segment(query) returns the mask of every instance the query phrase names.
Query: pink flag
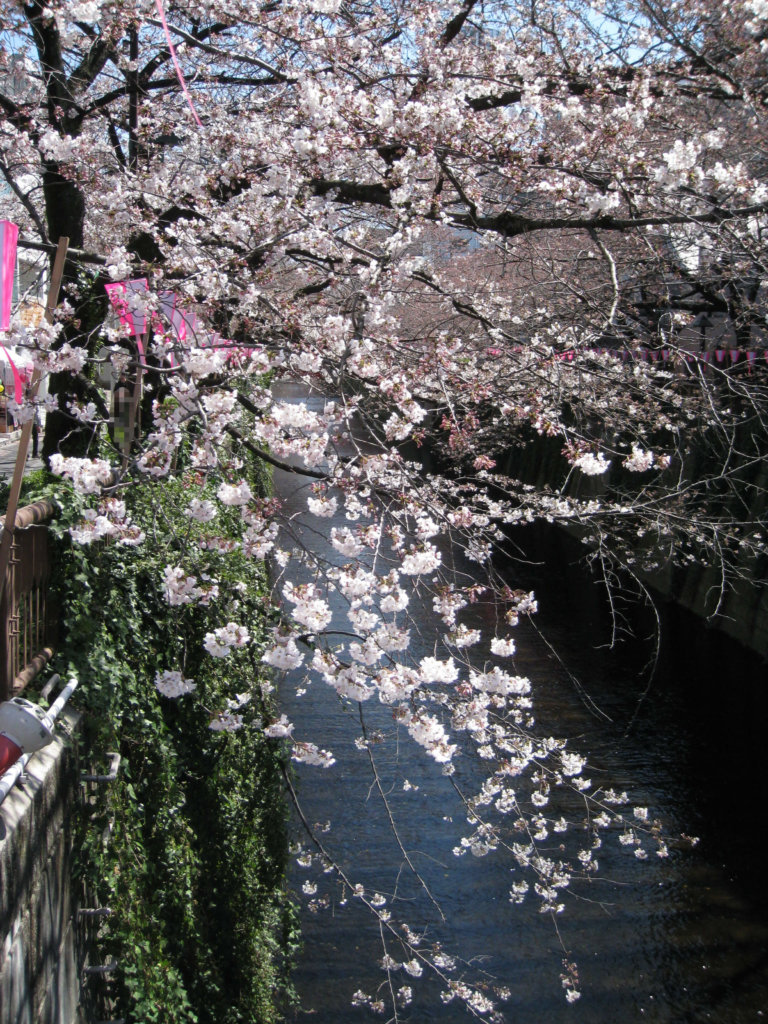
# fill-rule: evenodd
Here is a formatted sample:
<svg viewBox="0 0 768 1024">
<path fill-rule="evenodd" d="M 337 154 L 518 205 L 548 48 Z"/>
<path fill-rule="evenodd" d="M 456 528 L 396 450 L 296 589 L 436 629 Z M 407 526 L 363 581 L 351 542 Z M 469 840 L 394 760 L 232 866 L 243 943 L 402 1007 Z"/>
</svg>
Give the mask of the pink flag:
<svg viewBox="0 0 768 1024">
<path fill-rule="evenodd" d="M 207 343 L 210 347 L 218 349 L 238 350 L 242 347 L 240 343 L 230 338 L 223 337 L 220 332 L 214 331 L 209 337 Z M 500 350 L 493 350 L 487 349 L 486 352 L 494 352 L 500 355 Z"/>
<path fill-rule="evenodd" d="M 176 297 L 175 293 L 168 291 L 163 291 L 158 294 L 158 309 L 166 318 L 170 323 L 172 314 L 176 306 Z"/>
<path fill-rule="evenodd" d="M 169 291 L 165 291 L 158 294 L 158 305 L 159 311 L 163 314 L 174 329 L 176 329 L 176 324 L 174 320 L 177 298 L 175 293 Z M 175 366 L 175 358 L 173 352 L 169 351 L 167 357 L 171 367 Z"/>
<path fill-rule="evenodd" d="M 191 345 L 197 345 L 196 333 L 197 329 L 197 316 L 194 312 L 190 313 L 185 312 L 177 308 L 174 312 L 172 322 L 174 327 L 181 342 L 187 342 Z"/>
<path fill-rule="evenodd" d="M 5 330 L 9 329 L 16 259 L 17 242 L 19 230 L 17 225 L 9 221 L 3 220 L 0 224 L 1 265 L 0 270 L 0 329 Z"/>
<path fill-rule="evenodd" d="M 171 323 L 179 341 L 183 343 L 186 341 L 187 335 L 187 327 L 184 315 L 179 309 L 173 309 L 171 316 Z"/>
<path fill-rule="evenodd" d="M 0 346 L 0 349 L 8 361 L 11 369 L 14 381 L 14 399 L 18 405 L 22 404 L 24 393 L 24 382 L 22 376 L 8 351 L 4 346 Z"/>
<path fill-rule="evenodd" d="M 160 311 L 166 318 L 169 322 L 179 342 L 183 343 L 187 340 L 188 326 L 188 315 L 183 312 L 179 306 L 177 295 L 173 292 L 165 291 L 158 294 L 158 307 Z"/>
<path fill-rule="evenodd" d="M 108 294 L 110 302 L 118 314 L 121 324 L 127 327 L 131 334 L 135 337 L 139 354 L 143 358 L 145 354 L 143 336 L 147 331 L 148 327 L 146 313 L 137 310 L 131 302 L 129 296 L 148 292 L 148 282 L 146 278 L 105 284 L 105 289 Z"/>
<path fill-rule="evenodd" d="M 127 327 L 131 334 L 138 337 L 147 332 L 147 318 L 145 313 L 136 311 L 128 296 L 148 292 L 148 282 L 146 278 L 127 281 L 104 284 L 113 308 L 118 314 L 121 324 Z"/>
</svg>

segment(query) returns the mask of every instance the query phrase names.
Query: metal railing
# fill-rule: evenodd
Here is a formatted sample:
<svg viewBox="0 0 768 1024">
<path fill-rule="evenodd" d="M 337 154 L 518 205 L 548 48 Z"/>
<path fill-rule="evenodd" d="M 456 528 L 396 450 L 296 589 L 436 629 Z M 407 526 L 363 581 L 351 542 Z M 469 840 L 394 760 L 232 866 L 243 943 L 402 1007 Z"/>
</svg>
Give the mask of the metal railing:
<svg viewBox="0 0 768 1024">
<path fill-rule="evenodd" d="M 56 620 L 49 596 L 50 562 L 47 523 L 57 514 L 53 502 L 42 500 L 18 510 L 5 583 L 0 601 L 0 702 L 19 694 L 53 657 L 56 640 Z M 4 516 L 0 521 L 4 525 Z"/>
</svg>

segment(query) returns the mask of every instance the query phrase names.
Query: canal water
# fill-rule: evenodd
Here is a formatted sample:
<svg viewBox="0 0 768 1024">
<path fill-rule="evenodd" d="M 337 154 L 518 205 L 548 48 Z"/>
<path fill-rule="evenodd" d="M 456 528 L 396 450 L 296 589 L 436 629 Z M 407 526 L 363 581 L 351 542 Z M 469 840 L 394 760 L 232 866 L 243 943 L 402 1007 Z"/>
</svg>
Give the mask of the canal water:
<svg viewBox="0 0 768 1024">
<path fill-rule="evenodd" d="M 680 620 L 668 623 L 668 646 L 652 682 L 641 670 L 643 647 L 617 657 L 598 647 L 606 640 L 606 623 L 588 582 L 565 567 L 572 555 L 550 550 L 549 567 L 507 567 L 509 586 L 537 587 L 541 612 L 515 629 L 514 671 L 531 679 L 538 733 L 569 738 L 569 746 L 588 757 L 592 782 L 628 792 L 633 805 L 647 806 L 669 834 L 699 836 L 696 847 L 671 842 L 669 858 L 639 861 L 608 834 L 599 853 L 600 872 L 565 893 L 566 910 L 555 919 L 539 912 L 535 897 L 513 906 L 508 895 L 517 875 L 504 855 L 455 857 L 458 838 L 471 832 L 454 787 L 473 794 L 485 775 L 485 764 L 467 748 L 452 781 L 406 736 L 398 734 L 388 709 L 374 701 L 346 708 L 324 682 L 307 683 L 301 672 L 288 673 L 281 687 L 281 708 L 295 724 L 295 736 L 331 748 L 337 763 L 330 769 L 297 765 L 296 789 L 301 811 L 350 880 L 382 895 L 396 922 L 405 922 L 424 947 L 458 959 L 452 976 L 486 992 L 509 1022 L 535 1024 L 631 1022 L 743 1024 L 768 1018 L 768 892 L 766 858 L 764 668 L 734 647 L 698 633 L 696 623 Z M 342 1023 L 391 1018 L 354 1004 L 356 992 L 388 1000 L 389 989 L 412 988 L 412 1002 L 398 1010 L 398 1020 L 451 1024 L 470 1017 L 464 1004 L 440 999 L 446 985 L 425 976 L 414 980 L 402 968 L 389 978 L 380 965 L 385 951 L 400 961 L 403 956 L 372 915 L 312 850 L 296 815 L 290 881 L 300 903 L 304 946 L 293 977 L 300 1004 L 289 1013 L 290 1020 Z M 275 488 L 291 518 L 295 540 L 321 559 L 344 562 L 325 540 L 332 526 L 349 524 L 307 515 L 310 480 L 276 470 Z M 427 592 L 408 609 L 421 636 L 414 656 L 434 655 L 438 631 Z M 560 981 L 564 958 L 577 963 L 582 998 L 568 1005 Z M 468 628 L 493 626 L 493 611 L 480 603 L 460 613 Z M 280 399 L 323 404 L 287 384 L 281 384 Z M 355 743 L 363 724 L 372 743 L 362 749 Z M 404 862 L 403 849 L 421 878 L 419 883 Z M 291 569 L 293 583 L 311 578 Z"/>
</svg>

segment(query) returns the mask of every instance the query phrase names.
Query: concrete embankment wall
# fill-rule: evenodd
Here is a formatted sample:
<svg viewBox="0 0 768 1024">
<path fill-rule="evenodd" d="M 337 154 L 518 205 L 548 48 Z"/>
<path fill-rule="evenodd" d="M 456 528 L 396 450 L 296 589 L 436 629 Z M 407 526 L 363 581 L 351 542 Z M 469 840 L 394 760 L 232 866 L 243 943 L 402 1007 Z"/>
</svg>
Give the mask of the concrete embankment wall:
<svg viewBox="0 0 768 1024">
<path fill-rule="evenodd" d="M 722 632 L 764 658 L 768 658 L 768 569 L 764 559 L 737 558 L 734 571 L 724 587 L 720 567 L 699 565 L 674 566 L 667 561 L 651 573 L 638 571 L 638 575 L 652 592 L 701 618 L 708 627 Z M 540 437 L 522 448 L 507 453 L 499 459 L 498 469 L 509 476 L 537 486 L 559 490 L 568 475 L 568 466 L 562 455 L 561 439 Z M 747 512 L 739 497 L 735 497 L 734 518 L 765 516 L 766 495 L 768 491 L 768 465 L 760 465 L 741 495 L 751 501 L 752 506 Z M 605 484 L 601 477 L 587 477 L 575 472 L 568 481 L 568 494 L 582 498 L 600 497 Z M 638 540 L 638 562 L 642 561 L 642 545 L 649 542 Z M 691 472 L 696 472 L 695 462 Z"/>
<path fill-rule="evenodd" d="M 78 798 L 79 780 L 73 738 L 78 722 L 77 714 L 65 708 L 56 723 L 56 740 L 29 760 L 23 785 L 17 785 L 0 806 L 0 1023 L 5 1024 L 77 1024 L 82 972 L 82 961 L 72 887 L 73 861 L 72 837 L 73 813 Z"/>
</svg>

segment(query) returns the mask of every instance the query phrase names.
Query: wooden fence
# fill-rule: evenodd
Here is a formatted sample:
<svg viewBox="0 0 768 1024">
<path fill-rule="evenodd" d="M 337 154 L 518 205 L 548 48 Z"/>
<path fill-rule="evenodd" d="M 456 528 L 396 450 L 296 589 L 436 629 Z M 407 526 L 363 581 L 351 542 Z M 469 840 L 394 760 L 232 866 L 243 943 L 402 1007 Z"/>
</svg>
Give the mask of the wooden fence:
<svg viewBox="0 0 768 1024">
<path fill-rule="evenodd" d="M 40 501 L 18 510 L 3 594 L 0 600 L 0 701 L 18 695 L 47 663 L 54 653 L 56 640 L 56 615 L 49 596 L 50 565 L 48 523 L 56 513 L 56 507 L 49 501 Z"/>
</svg>

